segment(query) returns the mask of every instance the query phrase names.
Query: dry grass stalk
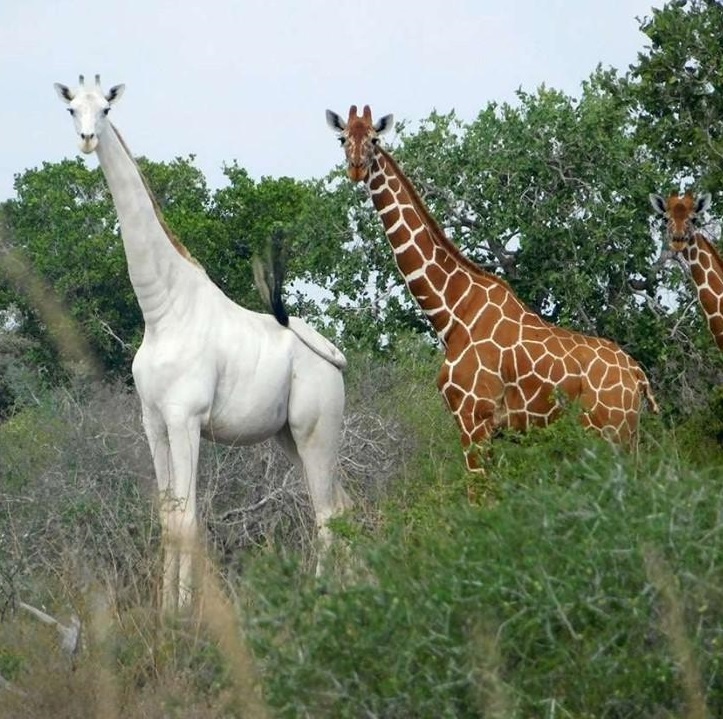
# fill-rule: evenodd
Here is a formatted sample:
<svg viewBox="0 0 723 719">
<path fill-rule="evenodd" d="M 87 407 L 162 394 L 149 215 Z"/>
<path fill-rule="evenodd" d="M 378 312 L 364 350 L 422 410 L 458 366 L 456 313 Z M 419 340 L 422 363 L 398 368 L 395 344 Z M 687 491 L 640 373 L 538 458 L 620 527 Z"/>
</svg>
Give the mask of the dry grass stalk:
<svg viewBox="0 0 723 719">
<path fill-rule="evenodd" d="M 647 576 L 660 595 L 662 603 L 662 628 L 670 643 L 673 657 L 679 668 L 686 704 L 685 719 L 707 719 L 709 715 L 705 701 L 701 673 L 696 660 L 694 650 L 686 630 L 683 607 L 680 595 L 677 590 L 675 577 L 658 551 L 651 547 L 645 547 L 644 558 Z"/>
</svg>

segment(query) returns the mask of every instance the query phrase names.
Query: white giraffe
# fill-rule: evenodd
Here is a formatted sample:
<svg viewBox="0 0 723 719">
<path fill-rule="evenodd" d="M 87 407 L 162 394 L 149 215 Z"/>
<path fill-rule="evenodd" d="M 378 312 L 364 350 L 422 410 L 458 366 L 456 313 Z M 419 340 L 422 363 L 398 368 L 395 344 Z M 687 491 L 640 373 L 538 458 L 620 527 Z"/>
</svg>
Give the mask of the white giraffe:
<svg viewBox="0 0 723 719">
<path fill-rule="evenodd" d="M 343 355 L 328 341 L 299 318 L 290 317 L 286 327 L 272 315 L 253 312 L 235 304 L 217 287 L 165 225 L 156 202 L 119 132 L 106 117 L 125 87 L 118 84 L 103 94 L 97 74 L 94 85 L 85 86 L 82 75 L 75 91 L 57 82 L 54 87 L 73 117 L 82 153 L 96 152 L 117 211 L 130 279 L 144 318 L 145 332 L 131 369 L 141 402 L 143 423 L 150 446 L 160 497 L 160 513 L 164 542 L 163 607 L 170 609 L 190 603 L 192 584 L 192 557 L 197 533 L 196 488 L 200 436 L 226 444 L 253 444 L 274 436 L 297 467 L 304 472 L 313 505 L 322 549 L 331 541 L 327 521 L 350 504 L 348 498 L 334 476 L 344 406 Z"/>
</svg>

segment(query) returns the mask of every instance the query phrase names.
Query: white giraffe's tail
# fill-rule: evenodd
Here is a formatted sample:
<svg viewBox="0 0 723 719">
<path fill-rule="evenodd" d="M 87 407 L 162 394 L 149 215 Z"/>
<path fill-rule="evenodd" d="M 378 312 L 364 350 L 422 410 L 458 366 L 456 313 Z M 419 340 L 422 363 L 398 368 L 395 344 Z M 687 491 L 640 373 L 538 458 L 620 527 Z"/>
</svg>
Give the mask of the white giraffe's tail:
<svg viewBox="0 0 723 719">
<path fill-rule="evenodd" d="M 313 328 L 300 318 L 296 317 L 289 317 L 289 322 L 288 327 L 304 344 L 321 357 L 336 367 L 341 370 L 345 369 L 347 362 L 343 353 L 329 340 Z"/>
<path fill-rule="evenodd" d="M 342 371 L 347 363 L 344 355 L 335 345 L 300 318 L 296 317 L 289 317 L 283 302 L 281 291 L 285 267 L 282 249 L 282 237 L 278 232 L 272 238 L 269 244 L 267 259 L 265 263 L 258 257 L 253 258 L 253 269 L 256 286 L 263 299 L 279 323 L 291 330 L 309 349 Z"/>
<path fill-rule="evenodd" d="M 283 238 L 280 232 L 276 232 L 270 239 L 268 243 L 265 260 L 256 255 L 252 258 L 252 268 L 256 287 L 263 300 L 277 320 L 282 325 L 288 328 L 289 318 L 283 300 L 281 291 L 285 273 L 285 258 L 283 248 Z"/>
</svg>

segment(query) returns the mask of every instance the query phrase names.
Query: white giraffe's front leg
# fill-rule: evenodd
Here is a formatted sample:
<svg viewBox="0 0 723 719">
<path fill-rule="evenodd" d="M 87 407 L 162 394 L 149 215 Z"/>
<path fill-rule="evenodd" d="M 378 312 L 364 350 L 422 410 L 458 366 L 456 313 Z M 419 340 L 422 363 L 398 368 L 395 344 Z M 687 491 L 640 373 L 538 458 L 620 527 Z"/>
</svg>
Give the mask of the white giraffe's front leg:
<svg viewBox="0 0 723 719">
<path fill-rule="evenodd" d="M 158 413 L 143 407 L 143 423 L 151 450 L 157 482 L 159 501 L 159 515 L 162 532 L 163 563 L 162 606 L 165 610 L 173 610 L 178 606 L 182 607 L 190 603 L 192 584 L 192 563 L 196 533 L 196 478 L 200 433 L 199 423 L 193 420 L 175 419 L 169 425 Z"/>
<path fill-rule="evenodd" d="M 162 586 L 162 608 L 171 609 L 175 608 L 177 600 L 178 560 L 178 553 L 174 551 L 168 539 L 169 531 L 169 522 L 168 503 L 164 500 L 171 492 L 172 483 L 171 479 L 170 448 L 165 423 L 159 414 L 143 406 L 143 423 L 151 452 L 157 484 L 158 494 L 158 508 L 162 534 L 163 567 Z"/>
<path fill-rule="evenodd" d="M 167 543 L 173 555 L 177 557 L 178 582 L 177 597 L 180 609 L 191 604 L 193 584 L 193 558 L 196 550 L 197 528 L 196 503 L 196 482 L 200 440 L 200 423 L 197 418 L 181 418 L 169 420 L 167 429 L 169 442 L 172 483 L 166 498 Z"/>
</svg>

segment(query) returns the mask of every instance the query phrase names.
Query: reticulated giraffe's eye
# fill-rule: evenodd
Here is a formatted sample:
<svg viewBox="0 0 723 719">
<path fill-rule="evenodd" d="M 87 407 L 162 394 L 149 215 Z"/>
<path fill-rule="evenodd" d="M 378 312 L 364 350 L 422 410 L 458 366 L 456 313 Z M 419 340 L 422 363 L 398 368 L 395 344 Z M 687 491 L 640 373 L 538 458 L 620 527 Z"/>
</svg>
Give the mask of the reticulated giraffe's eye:
<svg viewBox="0 0 723 719">
<path fill-rule="evenodd" d="M 338 138 L 339 141 L 341 146 L 345 145 L 347 140 L 346 136 L 340 135 Z"/>
<path fill-rule="evenodd" d="M 378 145 L 380 140 L 379 139 L 378 137 L 372 137 L 371 139 L 371 143 L 374 145 Z"/>
</svg>

